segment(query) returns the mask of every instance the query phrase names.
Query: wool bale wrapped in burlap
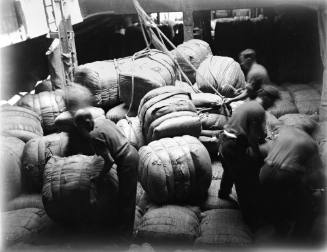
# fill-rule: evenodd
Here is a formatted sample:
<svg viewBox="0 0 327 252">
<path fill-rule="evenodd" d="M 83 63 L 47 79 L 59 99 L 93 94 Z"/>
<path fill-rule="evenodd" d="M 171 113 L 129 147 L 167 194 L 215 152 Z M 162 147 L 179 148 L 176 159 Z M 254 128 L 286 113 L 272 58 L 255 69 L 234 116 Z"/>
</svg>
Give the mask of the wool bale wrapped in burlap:
<svg viewBox="0 0 327 252">
<path fill-rule="evenodd" d="M 58 115 L 55 120 L 55 128 L 59 131 L 70 132 L 68 131 L 74 130 L 75 127 L 73 122 L 73 118 L 70 112 L 69 111 L 65 111 Z M 85 107 L 87 108 L 83 108 L 87 111 L 92 115 L 93 119 L 97 119 L 100 118 L 105 119 L 105 113 L 103 109 L 102 108 L 94 107 Z"/>
<path fill-rule="evenodd" d="M 1 125 L 1 134 L 8 136 L 16 137 L 20 139 L 25 142 L 29 141 L 31 139 L 36 137 L 43 136 L 43 130 L 41 124 L 41 120 L 39 116 L 34 112 L 28 109 L 22 107 L 5 105 L 0 107 Z"/>
<path fill-rule="evenodd" d="M 46 230 L 50 227 L 53 223 L 49 217 L 48 217 L 43 209 L 35 208 L 26 208 L 5 212 L 2 213 L 2 235 L 5 246 L 9 246 L 15 244 L 15 243 L 27 241 L 34 235 L 36 235 Z"/>
<path fill-rule="evenodd" d="M 25 143 L 19 139 L 15 137 L 1 137 L 0 154 L 0 158 L 2 165 L 2 181 L 1 183 L 3 192 L 2 195 L 4 200 L 7 201 L 17 196 L 21 193 L 22 189 L 21 172 L 21 160 L 23 153 Z"/>
<path fill-rule="evenodd" d="M 146 94 L 146 96 L 141 101 L 138 113 L 139 118 L 142 126 L 143 134 L 147 142 L 152 142 L 150 141 L 166 137 L 170 137 L 182 135 L 190 135 L 198 137 L 200 135 L 201 127 L 201 122 L 199 117 L 196 112 L 196 109 L 191 100 L 189 93 L 172 86 L 173 87 L 164 87 L 153 90 Z"/>
<path fill-rule="evenodd" d="M 222 130 L 227 122 L 229 118 L 229 117 L 224 115 L 212 113 L 199 113 L 200 121 L 201 119 L 202 129 L 205 130 Z"/>
<path fill-rule="evenodd" d="M 117 122 L 117 125 L 121 130 L 124 135 L 128 140 L 130 144 L 132 144 L 137 150 L 144 145 L 145 141 L 143 136 L 142 129 L 139 118 L 137 117 L 127 117 L 126 119 L 122 119 Z"/>
<path fill-rule="evenodd" d="M 139 151 L 140 159 L 138 170 L 139 181 L 141 182 L 142 186 L 147 193 L 151 200 L 159 204 L 177 202 L 186 202 L 191 203 L 196 202 L 204 198 L 207 191 L 210 185 L 212 173 L 211 164 L 211 160 L 208 152 L 197 138 L 186 135 L 181 137 L 165 138 L 151 142 L 149 145 L 141 147 Z"/>
<path fill-rule="evenodd" d="M 129 106 L 131 106 L 131 110 L 137 111 L 141 100 L 145 95 L 147 93 L 153 89 L 164 86 L 173 85 L 175 84 L 177 67 L 171 57 L 164 53 L 156 50 L 152 50 L 148 52 L 140 53 L 130 62 L 119 67 L 119 91 L 121 100 Z"/>
<path fill-rule="evenodd" d="M 129 58 L 124 58 L 120 59 L 102 61 L 98 61 L 78 66 L 75 70 L 74 77 L 74 81 L 86 87 L 91 91 L 94 96 L 95 101 L 95 105 L 102 108 L 106 111 L 120 103 L 119 90 L 119 66 L 128 62 L 132 59 Z"/>
<path fill-rule="evenodd" d="M 218 209 L 239 209 L 238 204 L 236 200 L 237 198 L 236 193 L 234 187 L 232 192 L 233 196 L 231 196 L 235 199 L 234 201 L 230 200 L 225 200 L 221 199 L 218 197 L 218 193 L 220 188 L 221 179 L 213 179 L 209 188 L 208 193 L 206 200 L 201 203 L 201 209 L 205 211 L 207 210 Z"/>
<path fill-rule="evenodd" d="M 291 94 L 293 95 L 295 104 L 299 112 L 299 113 L 313 115 L 311 114 L 319 113 L 319 109 L 321 98 L 321 94 L 320 96 L 319 92 L 312 88 L 311 89 L 307 89 L 295 91 Z"/>
<path fill-rule="evenodd" d="M 67 133 L 61 132 L 63 133 L 57 133 L 51 134 L 46 136 L 33 139 L 26 143 L 22 157 L 22 166 L 21 168 L 23 180 L 23 184 L 25 189 L 30 192 L 41 192 L 42 187 L 43 183 L 43 176 L 44 168 L 48 160 L 54 155 L 62 157 L 69 155 L 69 137 Z"/>
<path fill-rule="evenodd" d="M 106 113 L 106 118 L 111 120 L 112 121 L 116 123 L 120 120 L 125 118 L 126 115 L 132 117 L 133 117 L 137 116 L 137 112 L 133 111 L 130 111 L 128 114 L 128 107 L 125 103 L 121 103 L 123 104 L 118 105 L 111 109 Z"/>
<path fill-rule="evenodd" d="M 212 87 L 218 91 L 222 95 L 227 97 L 231 97 L 235 96 L 236 89 L 245 88 L 245 78 L 240 66 L 237 62 L 233 59 L 229 57 L 215 56 L 210 56 L 203 61 L 197 71 L 196 76 L 196 81 L 198 86 L 201 91 L 205 92 L 214 93 Z"/>
<path fill-rule="evenodd" d="M 238 210 L 234 209 L 213 209 L 215 210 L 210 210 L 203 213 L 206 216 L 201 220 L 200 229 L 200 236 L 196 239 L 195 244 L 197 246 L 212 246 L 231 247 L 248 246 L 253 243 L 253 236 L 248 226 L 244 222 L 242 217 L 242 213 Z"/>
<path fill-rule="evenodd" d="M 311 116 L 303 114 L 287 114 L 282 116 L 278 119 L 283 125 L 296 127 L 300 128 L 304 130 L 310 134 L 318 127 L 317 123 L 313 116 Z"/>
<path fill-rule="evenodd" d="M 322 85 L 323 87 L 322 83 L 318 82 L 314 82 L 310 84 L 311 87 L 318 91 L 318 93 L 320 93 L 321 95 L 322 89 Z"/>
<path fill-rule="evenodd" d="M 193 86 L 191 86 L 186 82 L 181 81 L 177 80 L 175 82 L 175 87 L 176 87 L 192 94 L 192 93 L 196 93 L 195 89 L 196 90 Z"/>
<path fill-rule="evenodd" d="M 41 194 L 22 194 L 18 196 L 7 202 L 4 206 L 4 210 L 6 211 L 10 211 L 19 209 L 30 208 L 35 208 L 44 209 L 42 201 L 42 197 Z"/>
<path fill-rule="evenodd" d="M 290 92 L 288 91 L 279 91 L 281 99 L 280 99 L 275 102 L 274 106 L 268 109 L 272 114 L 278 118 L 283 115 L 288 114 L 298 113 L 298 110 L 295 104 Z"/>
<path fill-rule="evenodd" d="M 283 83 L 282 86 L 283 87 L 292 93 L 297 92 L 295 91 L 306 90 L 311 89 L 310 85 L 301 83 Z"/>
<path fill-rule="evenodd" d="M 200 65 L 208 56 L 212 55 L 212 52 L 210 47 L 208 43 L 202 40 L 196 39 L 191 39 L 177 46 L 177 48 L 171 51 L 181 68 L 191 82 L 194 83 L 196 79 L 196 74 L 192 67 L 190 66 L 188 62 L 190 62 L 195 69 L 198 69 Z"/>
<path fill-rule="evenodd" d="M 222 102 L 222 98 L 219 96 L 215 94 L 209 93 L 197 93 L 195 94 L 191 94 L 192 101 L 196 108 L 211 107 L 212 107 L 212 104 L 221 104 Z"/>
<path fill-rule="evenodd" d="M 198 217 L 199 211 L 187 207 L 174 205 L 166 205 L 161 207 L 148 210 L 142 218 L 137 231 L 137 238 L 143 241 L 154 242 L 192 242 L 199 234 L 199 219 Z"/>
<path fill-rule="evenodd" d="M 54 156 L 50 158 L 45 167 L 43 179 L 42 197 L 45 210 L 51 219 L 57 222 L 62 223 L 76 225 L 86 225 L 90 224 L 103 225 L 114 222 L 117 218 L 118 194 L 118 190 L 119 186 L 118 181 L 117 170 L 113 167 L 103 179 L 101 183 L 94 183 L 91 179 L 97 176 L 103 168 L 104 164 L 104 160 L 98 156 L 75 155 L 68 157 L 60 157 Z"/>
<path fill-rule="evenodd" d="M 33 94 L 35 95 L 30 94 L 26 95 L 21 99 L 17 103 L 17 105 L 32 110 L 41 117 L 41 123 L 45 134 L 52 133 L 56 131 L 55 125 L 55 120 L 58 115 L 66 110 L 66 107 L 64 99 L 64 94 L 62 90 L 55 90 L 57 91 L 46 92 L 42 92 L 38 94 Z"/>
</svg>

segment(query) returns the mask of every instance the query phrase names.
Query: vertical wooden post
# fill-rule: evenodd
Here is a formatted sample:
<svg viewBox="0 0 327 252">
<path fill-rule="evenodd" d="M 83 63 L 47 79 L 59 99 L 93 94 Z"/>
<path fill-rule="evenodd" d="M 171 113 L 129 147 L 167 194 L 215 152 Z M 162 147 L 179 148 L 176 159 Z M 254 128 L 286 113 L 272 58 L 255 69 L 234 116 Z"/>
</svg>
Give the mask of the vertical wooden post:
<svg viewBox="0 0 327 252">
<path fill-rule="evenodd" d="M 326 32 L 327 24 L 327 6 L 325 5 L 323 10 L 320 11 L 322 12 L 317 14 L 321 16 L 319 17 L 318 18 L 320 25 L 319 29 L 324 29 L 320 31 L 319 30 L 320 34 L 321 54 L 323 58 L 323 67 L 324 65 L 323 79 L 321 97 L 321 101 L 319 111 L 319 117 L 320 121 L 326 121 L 327 119 L 327 58 L 326 60 L 327 52 L 327 36 Z"/>
<path fill-rule="evenodd" d="M 193 30 L 194 26 L 193 15 L 193 9 L 190 3 L 190 1 L 185 0 L 181 0 L 182 2 L 183 17 L 184 33 L 184 41 L 189 41 L 187 40 L 193 39 Z"/>
</svg>

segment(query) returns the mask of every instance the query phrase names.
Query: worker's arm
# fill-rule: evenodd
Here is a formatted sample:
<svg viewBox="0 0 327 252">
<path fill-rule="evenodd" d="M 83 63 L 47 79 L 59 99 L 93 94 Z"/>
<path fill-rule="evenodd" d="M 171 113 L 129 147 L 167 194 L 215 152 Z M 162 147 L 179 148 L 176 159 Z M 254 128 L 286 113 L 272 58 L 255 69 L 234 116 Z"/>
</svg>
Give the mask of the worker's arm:
<svg viewBox="0 0 327 252">
<path fill-rule="evenodd" d="M 263 124 L 253 120 L 251 123 L 251 125 L 249 128 L 248 140 L 249 144 L 252 149 L 253 153 L 253 156 L 258 159 L 262 159 L 264 157 L 261 152 L 259 146 L 260 143 L 263 138 L 264 140 L 265 133 Z"/>
<path fill-rule="evenodd" d="M 224 99 L 224 103 L 227 104 L 231 104 L 229 103 L 235 102 L 240 100 L 244 100 L 248 97 L 248 93 L 247 89 L 244 89 L 242 92 L 242 93 L 237 96 L 232 98 L 228 98 Z"/>
</svg>

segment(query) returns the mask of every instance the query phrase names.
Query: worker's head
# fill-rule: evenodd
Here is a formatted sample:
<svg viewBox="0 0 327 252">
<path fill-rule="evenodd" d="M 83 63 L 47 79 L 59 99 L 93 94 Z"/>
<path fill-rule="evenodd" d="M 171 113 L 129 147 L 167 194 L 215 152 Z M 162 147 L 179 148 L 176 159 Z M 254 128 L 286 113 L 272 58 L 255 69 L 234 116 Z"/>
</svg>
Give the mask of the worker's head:
<svg viewBox="0 0 327 252">
<path fill-rule="evenodd" d="M 252 65 L 256 60 L 256 52 L 252 49 L 247 49 L 243 51 L 239 54 L 239 62 L 241 67 L 243 71 L 248 72 Z"/>
<path fill-rule="evenodd" d="M 258 95 L 257 99 L 261 104 L 265 110 L 271 107 L 275 104 L 276 101 L 280 99 L 280 95 L 279 90 L 272 86 L 265 86 L 260 90 L 258 91 Z"/>
<path fill-rule="evenodd" d="M 76 126 L 77 130 L 84 134 L 86 134 L 93 130 L 94 126 L 94 121 L 92 115 L 88 110 L 84 109 L 80 109 L 76 111 L 73 118 L 74 124 Z"/>
<path fill-rule="evenodd" d="M 64 89 L 64 97 L 67 110 L 74 116 L 75 112 L 80 109 L 93 105 L 93 97 L 89 89 L 77 83 L 71 83 L 66 87 Z"/>
</svg>

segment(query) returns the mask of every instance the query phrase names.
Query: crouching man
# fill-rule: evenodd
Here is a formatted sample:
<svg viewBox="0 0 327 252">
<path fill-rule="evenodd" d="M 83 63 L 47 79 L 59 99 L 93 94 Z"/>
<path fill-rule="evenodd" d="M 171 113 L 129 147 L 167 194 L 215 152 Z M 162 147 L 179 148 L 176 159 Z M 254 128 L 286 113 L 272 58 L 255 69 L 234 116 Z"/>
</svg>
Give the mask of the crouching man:
<svg viewBox="0 0 327 252">
<path fill-rule="evenodd" d="M 132 235 L 135 215 L 135 206 L 137 182 L 137 170 L 139 158 L 138 153 L 135 148 L 131 145 L 115 124 L 111 121 L 107 119 L 101 119 L 93 120 L 92 116 L 86 109 L 80 109 L 75 112 L 73 117 L 77 132 L 84 142 L 90 143 L 90 146 L 96 154 L 102 156 L 105 162 L 104 168 L 96 179 L 95 183 L 101 183 L 101 179 L 110 169 L 114 162 L 117 166 L 117 170 L 119 182 L 119 194 L 118 211 L 119 215 L 117 220 L 120 221 L 119 228 L 116 233 L 119 236 L 123 236 L 124 238 L 128 238 Z"/>
<path fill-rule="evenodd" d="M 325 180 L 320 158 L 317 144 L 309 134 L 309 131 L 297 127 L 283 126 L 280 130 L 278 136 L 272 144 L 265 159 L 265 163 L 260 171 L 259 179 L 266 199 L 265 206 L 268 218 L 273 224 L 279 236 L 286 238 L 290 235 L 293 238 L 305 238 L 309 232 L 314 215 L 313 210 L 313 200 L 312 193 L 314 189 L 323 188 L 325 185 Z"/>
</svg>

